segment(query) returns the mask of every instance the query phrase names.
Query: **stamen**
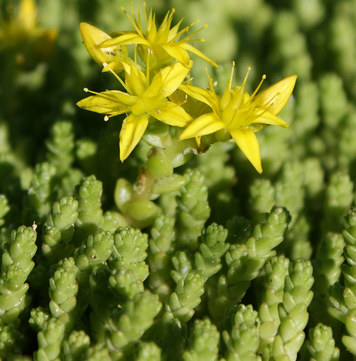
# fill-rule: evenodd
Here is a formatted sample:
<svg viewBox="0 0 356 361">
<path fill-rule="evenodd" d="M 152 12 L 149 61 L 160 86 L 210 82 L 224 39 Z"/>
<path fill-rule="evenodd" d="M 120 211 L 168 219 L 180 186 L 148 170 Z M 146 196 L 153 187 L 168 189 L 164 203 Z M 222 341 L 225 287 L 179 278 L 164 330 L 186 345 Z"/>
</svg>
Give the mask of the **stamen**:
<svg viewBox="0 0 356 361">
<path fill-rule="evenodd" d="M 175 37 L 171 39 L 169 43 L 172 43 L 183 34 L 189 30 L 190 28 L 191 27 L 195 25 L 195 24 L 199 22 L 199 19 L 196 20 L 188 26 L 184 28 L 179 32 L 175 35 Z M 185 39 L 189 39 L 190 37 L 194 35 L 202 29 L 202 28 L 197 31 L 196 31 L 189 35 L 185 38 L 179 41 L 179 42 L 184 41 L 182 42 L 186 42 Z M 183 20 L 184 19 L 181 19 L 178 24 L 180 25 Z M 205 27 L 204 25 L 203 29 Z"/>
<path fill-rule="evenodd" d="M 243 83 L 240 88 L 238 95 L 238 98 L 236 102 L 235 106 L 237 109 L 240 108 L 241 104 L 243 103 L 244 97 L 245 87 L 250 70 L 251 72 L 251 67 L 248 67 L 248 69 L 244 79 Z"/>
<path fill-rule="evenodd" d="M 138 25 L 136 18 L 133 6 L 133 1 L 131 1 L 129 2 L 131 9 L 132 17 L 136 25 L 137 23 Z"/>
<path fill-rule="evenodd" d="M 234 70 L 235 66 L 235 62 L 233 60 L 232 64 L 232 68 L 228 84 L 228 89 L 231 90 L 231 86 L 233 78 Z"/>
<path fill-rule="evenodd" d="M 109 120 L 109 116 L 105 115 L 104 117 L 104 121 L 107 122 Z"/>
<path fill-rule="evenodd" d="M 195 41 L 203 41 L 205 40 L 197 39 L 196 40 L 190 39 L 190 38 L 202 30 L 208 27 L 208 26 L 206 23 L 204 26 L 199 29 L 188 35 L 184 38 L 178 41 L 178 43 L 182 42 Z M 194 23 L 193 24 L 189 26 L 191 27 Z M 197 20 L 195 23 L 198 22 Z"/>
<path fill-rule="evenodd" d="M 262 77 L 262 78 L 258 86 L 255 90 L 251 96 L 249 100 L 249 104 L 251 102 L 260 88 L 262 84 L 266 78 L 266 77 L 265 73 Z"/>
<path fill-rule="evenodd" d="M 121 10 L 125 13 L 126 17 L 128 18 L 138 34 L 142 37 L 144 37 L 141 29 L 137 26 L 135 16 L 134 16 L 134 20 L 130 17 L 123 6 L 121 6 Z M 131 5 L 133 4 L 131 1 Z M 133 7 L 132 10 L 133 12 Z M 134 13 L 132 14 L 134 15 Z"/>
<path fill-rule="evenodd" d="M 251 67 L 248 67 L 248 70 L 246 74 L 245 78 L 241 87 L 241 90 L 244 91 L 245 85 L 247 81 L 248 76 L 251 70 Z"/>
<path fill-rule="evenodd" d="M 203 42 L 205 42 L 205 39 L 203 38 L 198 38 L 196 39 L 189 39 L 176 42 L 176 44 L 185 43 L 189 43 L 198 41 Z"/>
<path fill-rule="evenodd" d="M 141 30 L 142 28 L 141 23 L 140 10 L 139 8 L 138 13 L 138 25 Z"/>
<path fill-rule="evenodd" d="M 183 34 L 189 30 L 189 26 L 188 26 L 184 28 L 173 37 L 169 42 L 170 43 L 172 43 Z M 183 19 L 180 19 L 182 20 L 178 23 L 181 23 Z"/>
<path fill-rule="evenodd" d="M 94 94 L 107 99 L 111 101 L 113 101 L 113 97 L 110 95 L 106 95 L 106 94 L 93 91 L 89 90 L 88 88 L 84 88 L 83 90 L 88 93 Z"/>
<path fill-rule="evenodd" d="M 173 108 L 177 106 L 182 107 L 186 102 L 187 104 L 188 98 L 188 96 L 186 96 L 184 100 L 178 103 L 173 102 L 173 104 L 172 108 Z"/>
<path fill-rule="evenodd" d="M 126 86 L 126 85 L 120 77 L 110 68 L 110 66 L 109 68 L 107 63 L 103 63 L 103 67 L 108 69 L 116 78 L 121 84 L 128 93 L 130 93 L 127 87 Z"/>
<path fill-rule="evenodd" d="M 214 79 L 210 78 L 208 71 L 208 70 L 209 69 L 205 68 L 206 73 L 208 78 L 209 84 L 210 89 L 213 94 L 215 94 L 214 83 L 213 85 L 213 80 Z"/>
</svg>

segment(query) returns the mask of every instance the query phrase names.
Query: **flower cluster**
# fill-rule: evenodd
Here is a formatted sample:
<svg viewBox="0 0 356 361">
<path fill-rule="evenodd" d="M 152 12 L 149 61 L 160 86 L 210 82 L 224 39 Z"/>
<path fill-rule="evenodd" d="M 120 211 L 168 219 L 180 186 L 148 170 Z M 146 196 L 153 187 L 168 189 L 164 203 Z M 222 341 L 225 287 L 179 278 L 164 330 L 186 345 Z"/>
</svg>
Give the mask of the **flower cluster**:
<svg viewBox="0 0 356 361">
<path fill-rule="evenodd" d="M 179 31 L 182 20 L 172 27 L 174 9 L 167 13 L 161 25 L 157 28 L 152 10 L 148 12 L 145 4 L 146 24 L 146 32 L 142 28 L 140 13 L 136 16 L 133 10 L 131 16 L 122 8 L 135 30 L 109 34 L 87 23 L 80 23 L 80 30 L 86 49 L 95 61 L 103 66 L 103 72 L 111 72 L 117 79 L 124 90 L 108 90 L 98 93 L 85 88 L 84 91 L 94 94 L 76 103 L 80 108 L 106 115 L 105 120 L 118 115 L 125 114 L 120 133 L 120 158 L 123 162 L 134 149 L 144 135 L 147 135 L 149 125 L 159 121 L 173 127 L 184 128 L 176 133 L 180 140 L 195 138 L 199 148 L 203 136 L 214 134 L 206 143 L 206 148 L 215 141 L 233 139 L 258 172 L 262 172 L 260 153 L 256 133 L 266 126 L 271 125 L 288 126 L 278 115 L 287 103 L 292 93 L 296 80 L 296 75 L 289 76 L 258 94 L 257 93 L 263 82 L 265 74 L 256 90 L 250 96 L 245 90 L 248 72 L 241 87 L 232 87 L 234 65 L 225 91 L 221 96 L 215 93 L 213 82 L 209 76 L 209 89 L 204 89 L 194 86 L 185 80 L 189 74 L 194 62 L 190 59 L 189 52 L 197 55 L 218 69 L 218 65 L 188 43 L 205 39 L 192 39 L 192 36 L 202 29 L 183 37 L 192 24 Z M 134 45 L 134 59 L 129 56 L 128 45 Z M 186 152 L 192 151 L 191 146 Z"/>
</svg>

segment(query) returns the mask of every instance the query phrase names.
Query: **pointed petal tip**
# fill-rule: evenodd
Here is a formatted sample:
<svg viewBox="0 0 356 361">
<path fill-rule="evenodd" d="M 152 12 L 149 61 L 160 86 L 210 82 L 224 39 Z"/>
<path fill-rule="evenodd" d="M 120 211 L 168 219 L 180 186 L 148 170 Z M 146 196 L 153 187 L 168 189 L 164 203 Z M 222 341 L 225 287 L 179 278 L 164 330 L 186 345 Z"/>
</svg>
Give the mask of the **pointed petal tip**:
<svg viewBox="0 0 356 361">
<path fill-rule="evenodd" d="M 293 86 L 294 88 L 297 79 L 298 77 L 298 75 L 294 74 L 292 75 L 291 75 L 285 78 L 284 80 L 289 80 Z"/>
<path fill-rule="evenodd" d="M 261 173 L 262 175 L 263 171 L 261 160 L 260 157 L 258 160 L 254 159 L 252 159 L 248 158 L 248 159 L 251 164 L 260 175 Z"/>
<path fill-rule="evenodd" d="M 263 171 L 261 159 L 259 156 L 258 159 L 254 159 L 250 157 L 247 157 L 249 161 L 251 164 L 259 174 L 262 174 Z M 247 155 L 245 152 L 244 154 L 247 156 Z"/>
<path fill-rule="evenodd" d="M 122 148 L 121 145 L 121 144 L 118 145 L 120 146 L 119 157 L 122 164 L 128 157 L 130 153 L 129 153 Z"/>
<path fill-rule="evenodd" d="M 101 30 L 90 24 L 85 22 L 81 22 L 79 25 L 79 29 L 83 39 L 84 36 L 92 35 L 95 34 L 95 35 L 101 32 L 103 33 Z"/>
</svg>

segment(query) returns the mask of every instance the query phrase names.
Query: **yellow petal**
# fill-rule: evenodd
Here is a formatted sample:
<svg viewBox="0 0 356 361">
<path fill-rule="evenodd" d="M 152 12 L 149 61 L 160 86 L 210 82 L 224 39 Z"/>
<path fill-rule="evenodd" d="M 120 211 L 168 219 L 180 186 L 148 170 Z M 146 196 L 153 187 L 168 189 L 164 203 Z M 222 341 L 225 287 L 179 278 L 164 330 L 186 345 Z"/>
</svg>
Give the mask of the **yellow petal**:
<svg viewBox="0 0 356 361">
<path fill-rule="evenodd" d="M 220 100 L 218 96 L 210 91 L 193 86 L 187 85 L 182 85 L 178 88 L 183 91 L 191 97 L 210 106 L 216 113 L 219 113 L 219 102 Z"/>
<path fill-rule="evenodd" d="M 141 37 L 136 33 L 134 32 L 126 33 L 123 35 L 113 38 L 103 40 L 101 44 L 100 45 L 101 48 L 106 48 L 118 45 L 119 45 L 140 44 L 150 46 L 150 43 L 145 39 Z"/>
<path fill-rule="evenodd" d="M 174 27 L 169 30 L 168 39 L 167 37 L 167 42 L 169 42 L 176 37 L 177 34 L 179 30 L 179 28 L 184 19 L 181 19 Z"/>
<path fill-rule="evenodd" d="M 133 114 L 139 115 L 150 112 L 151 111 L 157 107 L 158 107 L 160 103 L 160 99 L 157 97 L 140 97 L 134 106 L 130 107 Z"/>
<path fill-rule="evenodd" d="M 249 123 L 252 124 L 261 124 L 276 125 L 280 126 L 284 128 L 288 128 L 290 126 L 280 118 L 273 114 L 268 111 L 267 111 L 262 113 L 264 114 Z"/>
<path fill-rule="evenodd" d="M 128 106 L 132 103 L 135 102 L 136 98 L 119 91 L 106 91 L 108 92 L 103 92 L 98 95 L 91 96 L 81 100 L 77 104 L 80 108 L 102 114 L 118 115 L 130 110 Z"/>
<path fill-rule="evenodd" d="M 155 19 L 155 14 L 152 13 L 152 8 L 150 11 L 150 15 L 147 23 L 146 34 L 147 35 L 145 35 L 148 41 L 152 43 L 153 42 L 155 41 L 157 34 L 157 29 Z"/>
<path fill-rule="evenodd" d="M 127 59 L 127 49 L 124 47 L 108 47 L 104 49 L 100 49 L 100 44 L 107 39 L 111 39 L 111 36 L 99 29 L 87 23 L 83 22 L 79 25 L 80 32 L 86 49 L 90 55 L 98 64 L 102 65 L 104 62 L 109 63 L 116 61 L 121 61 Z"/>
<path fill-rule="evenodd" d="M 258 106 L 263 107 L 273 114 L 278 115 L 284 107 L 288 101 L 291 95 L 295 85 L 297 77 L 296 75 L 293 75 L 283 79 L 260 93 L 254 99 L 253 103 L 258 104 Z"/>
<path fill-rule="evenodd" d="M 238 146 L 259 173 L 262 173 L 262 168 L 260 155 L 259 146 L 255 133 L 252 131 L 243 131 L 234 129 L 229 131 L 232 137 Z"/>
<path fill-rule="evenodd" d="M 169 125 L 175 126 L 182 127 L 186 126 L 192 119 L 190 115 L 181 107 L 172 102 L 168 101 L 161 102 L 162 106 L 149 113 L 150 115 L 160 121 Z"/>
<path fill-rule="evenodd" d="M 209 63 L 213 66 L 217 68 L 220 68 L 216 63 L 207 57 L 201 52 L 197 49 L 190 45 L 186 43 L 180 43 L 181 48 L 182 48 L 193 53 L 203 59 Z"/>
<path fill-rule="evenodd" d="M 37 9 L 35 1 L 31 0 L 22 0 L 19 7 L 17 14 L 17 21 L 22 28 L 29 30 L 33 29 L 36 25 L 37 19 Z"/>
<path fill-rule="evenodd" d="M 189 72 L 190 69 L 178 62 L 173 65 L 163 68 L 153 79 L 149 87 L 145 92 L 144 97 L 154 97 L 159 96 L 161 100 L 162 100 L 170 96 L 182 83 L 184 79 Z"/>
<path fill-rule="evenodd" d="M 130 65 L 126 63 L 122 63 L 124 67 L 126 75 L 125 78 L 125 83 L 127 88 L 130 93 L 138 96 L 142 96 L 147 88 L 146 83 L 146 77 L 144 73 L 139 70 L 134 66 Z"/>
<path fill-rule="evenodd" d="M 176 59 L 181 63 L 187 66 L 188 66 L 190 62 L 190 58 L 188 52 L 180 46 L 173 43 L 174 44 L 162 44 L 161 46 L 172 58 Z"/>
<path fill-rule="evenodd" d="M 147 127 L 148 123 L 148 114 L 137 116 L 130 114 L 123 122 L 122 127 L 120 133 L 120 160 L 123 162 L 130 154 L 136 146 L 141 139 Z"/>
<path fill-rule="evenodd" d="M 190 124 L 188 126 L 180 136 L 180 140 L 188 139 L 190 138 L 197 137 L 213 133 L 226 127 L 225 123 L 220 120 L 214 113 L 208 113 L 210 114 L 205 114 L 197 118 Z"/>
</svg>

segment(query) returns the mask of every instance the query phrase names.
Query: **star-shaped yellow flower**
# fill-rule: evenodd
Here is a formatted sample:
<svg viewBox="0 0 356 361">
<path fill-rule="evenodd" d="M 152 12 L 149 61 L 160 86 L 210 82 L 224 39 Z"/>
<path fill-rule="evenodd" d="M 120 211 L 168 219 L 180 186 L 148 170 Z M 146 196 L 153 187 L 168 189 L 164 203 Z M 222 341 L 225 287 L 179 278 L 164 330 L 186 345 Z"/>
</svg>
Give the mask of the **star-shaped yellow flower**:
<svg viewBox="0 0 356 361">
<path fill-rule="evenodd" d="M 134 44 L 138 45 L 138 51 L 142 60 L 147 63 L 148 53 L 150 58 L 150 65 L 151 69 L 156 69 L 168 65 L 175 59 L 186 66 L 189 66 L 190 60 L 188 52 L 193 53 L 205 60 L 215 67 L 219 67 L 218 65 L 188 43 L 195 41 L 204 41 L 204 39 L 192 39 L 190 38 L 202 29 L 200 29 L 180 40 L 177 39 L 183 34 L 187 32 L 194 23 L 179 31 L 180 25 L 183 19 L 171 29 L 171 24 L 173 19 L 174 9 L 168 12 L 158 30 L 155 23 L 155 15 L 150 9 L 149 16 L 144 2 L 145 13 L 147 21 L 146 33 L 142 29 L 140 17 L 140 12 L 136 18 L 131 2 L 132 18 L 128 15 L 123 6 L 122 9 L 134 27 L 135 31 L 118 32 L 119 36 L 103 41 L 100 45 L 101 49 L 119 45 L 125 45 Z M 111 68 L 116 69 L 115 64 L 111 64 Z"/>
<path fill-rule="evenodd" d="M 183 127 L 187 125 L 192 119 L 190 115 L 180 106 L 170 101 L 168 98 L 181 84 L 188 73 L 189 69 L 178 62 L 160 70 L 150 82 L 149 75 L 149 70 L 145 74 L 134 66 L 122 62 L 125 72 L 125 83 L 113 70 L 109 69 L 120 82 L 127 92 L 123 92 L 118 90 L 106 91 L 98 93 L 85 89 L 85 91 L 95 94 L 78 102 L 77 105 L 84 109 L 106 115 L 104 119 L 107 120 L 111 117 L 126 113 L 128 115 L 123 122 L 120 134 L 120 157 L 121 161 L 125 160 L 133 150 L 142 137 L 147 127 L 151 117 L 169 125 Z M 107 67 L 106 63 L 103 67 Z"/>
<path fill-rule="evenodd" d="M 182 90 L 188 95 L 208 105 L 212 110 L 212 112 L 204 114 L 198 117 L 185 129 L 180 138 L 182 140 L 207 135 L 219 131 L 228 132 L 245 155 L 259 173 L 262 173 L 262 169 L 259 146 L 255 133 L 260 130 L 266 125 L 278 125 L 285 128 L 289 125 L 277 116 L 284 107 L 289 99 L 294 88 L 297 76 L 293 75 L 282 80 L 256 95 L 265 77 L 265 75 L 257 88 L 251 96 L 245 90 L 245 86 L 248 76 L 248 72 L 241 87 L 231 88 L 234 66 L 233 66 L 230 78 L 224 94 L 220 97 L 215 93 L 211 78 L 209 78 L 210 90 L 205 90 L 194 86 L 186 85 L 182 85 L 178 88 Z"/>
</svg>

